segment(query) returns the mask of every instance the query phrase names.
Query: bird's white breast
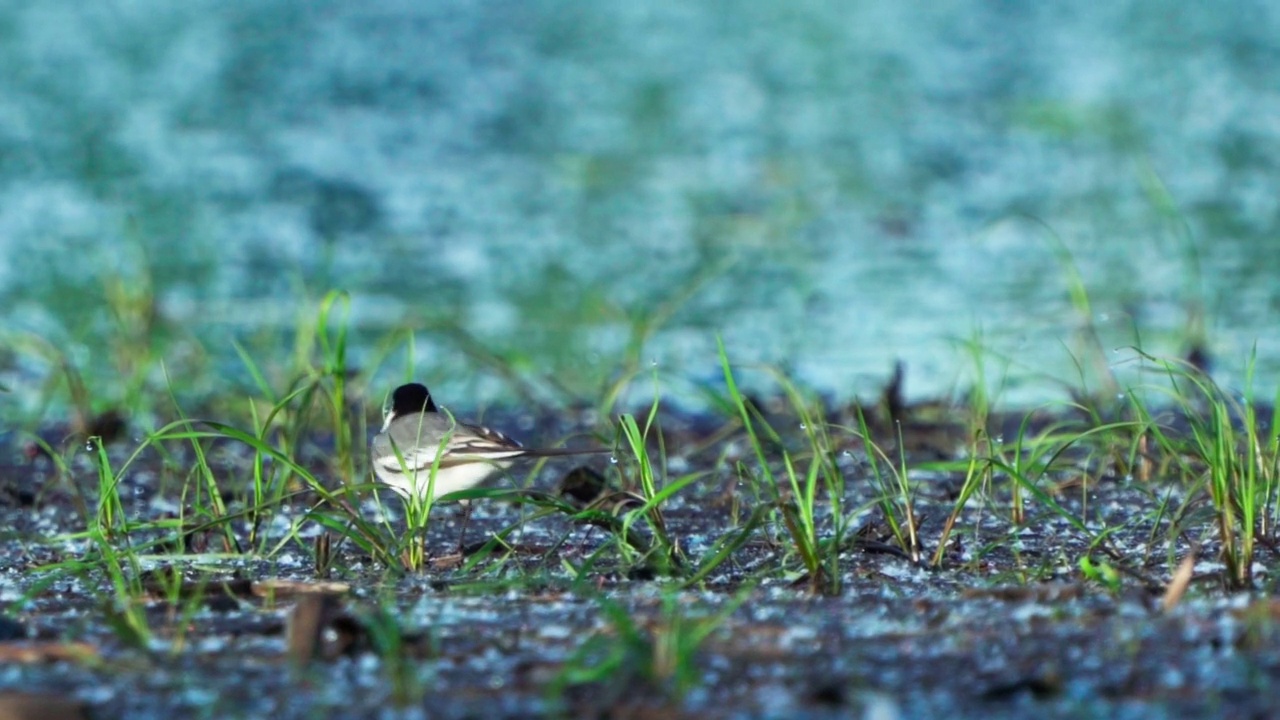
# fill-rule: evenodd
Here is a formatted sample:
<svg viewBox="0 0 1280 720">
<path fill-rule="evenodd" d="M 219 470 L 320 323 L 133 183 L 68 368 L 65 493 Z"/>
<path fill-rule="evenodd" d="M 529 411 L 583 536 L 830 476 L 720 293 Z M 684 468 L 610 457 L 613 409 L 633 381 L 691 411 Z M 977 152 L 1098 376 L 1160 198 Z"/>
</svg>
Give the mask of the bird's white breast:
<svg viewBox="0 0 1280 720">
<path fill-rule="evenodd" d="M 414 464 L 414 457 L 405 457 L 404 467 L 408 473 L 399 472 L 400 464 L 396 458 L 387 458 L 374 463 L 375 472 L 380 480 L 402 495 L 424 498 L 430 488 L 434 490 L 432 498 L 437 498 L 450 493 L 474 487 L 511 464 L 511 460 L 472 461 L 436 468 L 433 487 L 431 483 L 432 463 Z"/>
</svg>

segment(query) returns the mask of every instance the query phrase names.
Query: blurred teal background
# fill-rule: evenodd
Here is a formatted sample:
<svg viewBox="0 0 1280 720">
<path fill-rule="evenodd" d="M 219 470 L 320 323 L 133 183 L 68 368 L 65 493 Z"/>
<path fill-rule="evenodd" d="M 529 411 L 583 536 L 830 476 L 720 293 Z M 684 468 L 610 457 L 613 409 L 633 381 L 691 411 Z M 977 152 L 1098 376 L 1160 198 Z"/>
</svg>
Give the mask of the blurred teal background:
<svg viewBox="0 0 1280 720">
<path fill-rule="evenodd" d="M 902 358 L 912 397 L 951 391 L 972 379 L 974 364 L 960 344 L 977 338 L 1010 403 L 1063 396 L 1053 379 L 1074 381 L 1083 319 L 1069 298 L 1072 261 L 1090 295 L 1089 316 L 1117 368 L 1132 370 L 1128 345 L 1175 356 L 1202 335 L 1225 382 L 1240 385 L 1251 346 L 1258 343 L 1259 384 L 1273 389 L 1280 374 L 1280 342 L 1272 327 L 1280 289 L 1280 7 L 1264 3 L 909 1 L 617 2 L 375 0 L 371 2 L 102 0 L 0 3 L 0 281 L 0 379 L 20 408 L 38 406 L 30 387 L 53 371 L 42 341 L 66 354 L 107 398 L 119 392 L 121 343 L 152 344 L 177 385 L 214 393 L 248 385 L 232 339 L 265 361 L 330 288 L 351 291 L 355 365 L 378 363 L 380 343 L 393 328 L 415 328 L 416 373 L 462 405 L 511 399 L 511 382 L 475 359 L 491 353 L 539 388 L 553 383 L 589 393 L 617 371 L 635 327 L 649 322 L 654 330 L 634 356 L 655 364 L 674 384 L 715 380 L 717 334 L 735 361 L 780 363 L 796 380 L 839 398 L 872 393 Z M 379 366 L 378 383 L 406 375 L 402 353 Z M 145 382 L 164 387 L 157 363 Z"/>
</svg>

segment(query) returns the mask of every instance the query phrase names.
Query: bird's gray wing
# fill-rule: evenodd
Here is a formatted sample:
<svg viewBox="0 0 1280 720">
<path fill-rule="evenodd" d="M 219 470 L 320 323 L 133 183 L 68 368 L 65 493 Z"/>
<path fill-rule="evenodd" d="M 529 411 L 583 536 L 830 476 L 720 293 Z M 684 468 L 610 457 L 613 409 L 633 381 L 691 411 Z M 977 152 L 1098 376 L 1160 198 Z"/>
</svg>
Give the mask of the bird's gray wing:
<svg viewBox="0 0 1280 720">
<path fill-rule="evenodd" d="M 395 422 L 386 432 L 375 435 L 372 451 L 375 463 L 389 472 L 398 473 L 408 470 L 415 472 L 430 468 L 440 457 L 438 467 L 443 468 L 466 463 L 504 460 L 524 454 L 524 450 L 519 444 L 502 433 L 483 426 L 452 423 L 447 416 L 428 413 L 419 418 L 411 417 Z"/>
</svg>

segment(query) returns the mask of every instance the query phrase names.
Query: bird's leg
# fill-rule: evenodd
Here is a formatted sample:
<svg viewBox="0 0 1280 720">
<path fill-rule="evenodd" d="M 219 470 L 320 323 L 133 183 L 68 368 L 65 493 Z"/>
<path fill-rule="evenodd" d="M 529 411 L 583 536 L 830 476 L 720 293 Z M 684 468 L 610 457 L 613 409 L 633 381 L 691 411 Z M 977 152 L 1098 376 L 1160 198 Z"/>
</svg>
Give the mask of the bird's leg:
<svg viewBox="0 0 1280 720">
<path fill-rule="evenodd" d="M 472 504 L 468 501 L 462 501 L 463 515 L 461 529 L 459 537 L 458 548 L 459 554 L 465 556 L 465 536 L 469 523 L 470 518 L 472 511 Z"/>
</svg>

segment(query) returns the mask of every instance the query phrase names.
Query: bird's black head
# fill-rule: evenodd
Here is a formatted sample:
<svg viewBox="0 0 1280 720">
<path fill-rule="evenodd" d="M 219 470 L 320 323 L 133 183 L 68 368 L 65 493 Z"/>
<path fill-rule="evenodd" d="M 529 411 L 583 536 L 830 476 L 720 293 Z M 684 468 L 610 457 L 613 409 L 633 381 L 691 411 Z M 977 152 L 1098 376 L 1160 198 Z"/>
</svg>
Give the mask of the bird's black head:
<svg viewBox="0 0 1280 720">
<path fill-rule="evenodd" d="M 402 417 L 421 412 L 437 412 L 437 408 L 431 397 L 427 387 L 419 383 L 413 383 L 400 386 L 393 391 L 391 402 L 391 412 L 398 417 Z"/>
</svg>

